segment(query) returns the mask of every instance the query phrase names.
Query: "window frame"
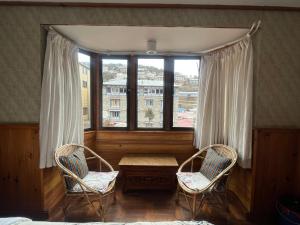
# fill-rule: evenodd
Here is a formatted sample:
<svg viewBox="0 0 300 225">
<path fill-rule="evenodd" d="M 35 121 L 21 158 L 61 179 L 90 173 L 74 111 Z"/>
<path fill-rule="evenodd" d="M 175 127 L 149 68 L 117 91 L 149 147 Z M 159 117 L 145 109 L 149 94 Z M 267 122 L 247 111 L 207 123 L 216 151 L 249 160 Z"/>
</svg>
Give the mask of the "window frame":
<svg viewBox="0 0 300 225">
<path fill-rule="evenodd" d="M 79 53 L 85 54 L 91 57 L 90 83 L 91 91 L 90 95 L 91 113 L 91 128 L 84 129 L 84 131 L 99 130 L 142 131 L 192 131 L 195 129 L 191 127 L 173 127 L 173 101 L 175 77 L 175 60 L 198 60 L 201 64 L 201 56 L 182 56 L 176 55 L 172 56 L 162 55 L 145 55 L 141 54 L 137 55 L 105 55 L 97 53 L 93 53 L 79 48 Z M 163 99 L 163 107 L 161 111 L 163 114 L 163 128 L 148 128 L 138 127 L 138 117 L 137 119 L 138 105 L 137 101 L 138 99 L 138 59 L 164 59 L 164 74 L 162 91 Z M 127 89 L 126 93 L 127 97 L 127 127 L 103 127 L 103 103 L 102 98 L 103 88 L 102 65 L 103 59 L 123 59 L 127 60 Z"/>
<path fill-rule="evenodd" d="M 95 99 L 95 90 L 94 86 L 95 82 L 95 63 L 94 65 L 93 60 L 94 58 L 93 53 L 90 52 L 82 49 L 79 49 L 78 52 L 79 53 L 86 55 L 90 57 L 90 95 L 89 97 L 90 101 L 90 122 L 91 126 L 88 128 L 84 128 L 84 131 L 90 131 L 95 130 L 96 126 L 95 125 L 95 109 L 94 105 Z M 82 109 L 83 111 L 83 108 Z"/>
<path fill-rule="evenodd" d="M 100 94 L 99 101 L 99 130 L 124 130 L 124 131 L 129 129 L 129 111 L 130 105 L 129 100 L 130 102 L 129 95 L 129 62 L 130 64 L 129 56 L 125 55 L 103 55 L 99 54 L 99 61 L 100 65 L 99 74 L 100 79 L 99 80 L 99 96 Z M 126 122 L 127 127 L 107 127 L 103 126 L 103 94 L 102 96 L 103 90 L 103 59 L 109 59 L 114 60 L 112 59 L 119 60 L 127 60 L 127 83 L 126 87 L 127 89 L 126 93 L 127 105 L 127 113 L 126 117 L 127 121 Z M 112 88 L 111 89 L 111 93 L 113 93 Z"/>
<path fill-rule="evenodd" d="M 135 72 L 136 70 L 135 83 L 135 97 L 136 95 L 135 102 L 136 102 L 135 109 L 135 130 L 140 131 L 162 131 L 166 130 L 165 127 L 165 118 L 163 118 L 163 124 L 162 128 L 156 128 L 142 127 L 138 127 L 138 103 L 137 105 L 138 98 L 137 94 L 138 86 L 138 59 L 163 59 L 164 61 L 163 88 L 164 89 L 166 85 L 165 82 L 165 76 L 166 61 L 164 56 L 162 55 L 145 55 L 139 54 L 141 55 L 136 55 L 136 65 Z M 163 94 L 163 100 L 165 103 L 165 91 Z M 164 106 L 163 109 L 163 113 L 164 115 L 165 108 Z M 149 97 L 153 97 L 151 92 Z M 152 90 L 148 88 L 148 93 L 149 95 L 149 90 Z"/>
<path fill-rule="evenodd" d="M 175 60 L 199 60 L 199 63 L 201 63 L 201 56 L 174 56 L 173 59 L 173 70 L 172 68 L 173 75 L 173 79 L 171 84 L 172 88 L 172 92 L 171 109 L 171 125 L 172 123 L 171 130 L 174 131 L 194 131 L 194 128 L 192 127 L 174 127 L 173 120 L 173 109 L 174 99 L 173 97 L 174 93 L 175 75 Z M 199 77 L 199 74 L 198 75 Z"/>
</svg>

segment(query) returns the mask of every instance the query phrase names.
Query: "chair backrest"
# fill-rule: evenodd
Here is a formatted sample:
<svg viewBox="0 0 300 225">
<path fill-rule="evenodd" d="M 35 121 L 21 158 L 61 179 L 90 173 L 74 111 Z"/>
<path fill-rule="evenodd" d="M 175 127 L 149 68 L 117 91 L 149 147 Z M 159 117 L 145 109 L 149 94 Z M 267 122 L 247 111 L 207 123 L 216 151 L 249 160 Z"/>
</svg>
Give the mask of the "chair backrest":
<svg viewBox="0 0 300 225">
<path fill-rule="evenodd" d="M 75 144 L 67 144 L 65 145 L 64 145 L 56 149 L 55 154 L 55 158 L 56 164 L 59 160 L 59 157 L 62 156 L 66 156 L 70 155 L 80 148 L 84 148 L 82 146 Z"/>
<path fill-rule="evenodd" d="M 236 163 L 237 159 L 237 155 L 236 151 L 232 148 L 226 145 L 218 144 L 213 144 L 215 145 L 211 145 L 207 147 L 207 149 L 212 148 L 214 150 L 220 155 L 227 158 L 231 159 L 232 162 Z"/>
<path fill-rule="evenodd" d="M 83 146 L 76 144 L 66 144 L 56 149 L 55 152 L 54 156 L 55 160 L 56 163 L 59 168 L 64 181 L 65 191 L 67 192 L 69 191 L 67 187 L 67 179 L 72 179 L 77 180 L 78 183 L 79 177 L 74 173 L 63 165 L 60 160 L 60 157 L 63 156 L 68 156 L 72 154 L 77 150 L 79 149 L 83 149 L 84 151 L 84 146 Z"/>
<path fill-rule="evenodd" d="M 227 181 L 227 176 L 225 178 L 224 175 L 230 175 L 229 174 L 236 163 L 237 161 L 237 151 L 229 146 L 221 144 L 214 144 L 209 146 L 208 146 L 203 149 L 202 150 L 206 151 L 211 148 L 217 152 L 218 154 L 231 160 L 230 164 L 211 181 L 214 185 L 211 186 L 211 188 L 220 188 L 220 187 L 225 185 L 226 186 L 227 184 L 226 179 Z"/>
<path fill-rule="evenodd" d="M 101 173 L 102 164 L 106 166 L 109 170 L 110 171 L 114 171 L 113 167 L 105 160 L 89 148 L 85 146 L 77 144 L 66 144 L 56 149 L 54 156 L 56 164 L 57 164 L 61 172 L 61 174 L 64 178 L 69 177 L 73 178 L 75 180 L 81 185 L 85 187 L 87 189 L 92 192 L 97 193 L 97 191 L 92 188 L 88 186 L 75 174 L 63 165 L 60 161 L 59 157 L 62 156 L 66 156 L 71 155 L 75 151 L 79 149 L 85 150 L 86 151 L 88 155 L 92 155 L 92 157 L 85 158 L 88 160 L 88 158 L 94 158 L 98 159 L 100 163 L 99 168 L 100 166 L 100 171 Z M 64 179 L 65 189 L 67 193 L 68 190 L 66 184 L 66 180 Z"/>
</svg>

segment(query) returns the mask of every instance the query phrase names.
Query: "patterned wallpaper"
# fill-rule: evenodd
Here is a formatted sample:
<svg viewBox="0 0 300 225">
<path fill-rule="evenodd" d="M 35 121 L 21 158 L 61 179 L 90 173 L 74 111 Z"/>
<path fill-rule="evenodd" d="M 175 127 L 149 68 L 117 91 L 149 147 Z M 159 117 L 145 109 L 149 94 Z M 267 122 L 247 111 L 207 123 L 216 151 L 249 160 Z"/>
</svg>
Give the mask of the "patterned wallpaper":
<svg viewBox="0 0 300 225">
<path fill-rule="evenodd" d="M 196 26 L 219 27 L 249 27 L 253 21 L 261 19 L 263 23 L 261 31 L 254 38 L 255 53 L 254 80 L 254 125 L 260 127 L 300 127 L 300 31 L 299 27 L 300 21 L 300 12 L 240 10 L 215 10 L 193 9 L 136 9 L 114 8 L 36 7 L 0 6 L 0 123 L 38 122 L 39 118 L 42 58 L 44 53 L 45 33 L 41 28 L 41 24 L 79 24 L 102 25 L 146 25 L 169 26 Z"/>
</svg>

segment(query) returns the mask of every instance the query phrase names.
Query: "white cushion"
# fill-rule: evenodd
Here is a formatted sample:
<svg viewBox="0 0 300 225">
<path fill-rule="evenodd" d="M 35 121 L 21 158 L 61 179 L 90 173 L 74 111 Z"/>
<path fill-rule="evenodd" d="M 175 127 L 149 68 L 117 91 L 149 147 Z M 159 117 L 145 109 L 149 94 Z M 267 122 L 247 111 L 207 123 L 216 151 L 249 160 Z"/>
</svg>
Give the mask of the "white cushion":
<svg viewBox="0 0 300 225">
<path fill-rule="evenodd" d="M 118 171 L 106 172 L 101 172 L 89 171 L 87 175 L 82 179 L 85 184 L 90 187 L 102 193 L 105 193 L 107 190 L 110 183 L 117 177 L 118 173 Z M 71 191 L 76 192 L 82 192 L 82 190 L 79 184 L 77 183 L 72 189 Z M 83 186 L 81 187 L 83 187 L 85 191 L 89 191 Z"/>
<path fill-rule="evenodd" d="M 201 190 L 206 187 L 210 184 L 210 180 L 203 175 L 202 173 L 198 172 L 178 172 L 177 175 L 178 180 L 185 184 L 187 187 L 193 190 L 197 191 Z"/>
</svg>

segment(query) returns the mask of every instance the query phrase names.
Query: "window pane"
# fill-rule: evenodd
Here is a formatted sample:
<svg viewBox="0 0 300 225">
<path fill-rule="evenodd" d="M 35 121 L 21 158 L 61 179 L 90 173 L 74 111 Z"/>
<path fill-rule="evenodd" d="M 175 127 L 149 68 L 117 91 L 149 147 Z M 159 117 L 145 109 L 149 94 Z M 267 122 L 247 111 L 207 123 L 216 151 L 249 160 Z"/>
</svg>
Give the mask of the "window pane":
<svg viewBox="0 0 300 225">
<path fill-rule="evenodd" d="M 127 65 L 128 63 L 126 59 L 102 59 L 102 76 L 103 80 L 102 97 L 102 127 L 127 127 Z"/>
<path fill-rule="evenodd" d="M 138 128 L 163 128 L 163 117 L 161 116 L 163 111 L 163 101 L 164 79 L 164 59 L 138 59 L 138 75 L 137 73 L 138 81 L 138 85 L 137 89 L 138 97 L 137 102 L 137 116 Z"/>
<path fill-rule="evenodd" d="M 198 60 L 174 60 L 174 84 L 173 107 L 173 127 L 194 127 L 196 116 L 197 107 L 198 91 L 199 64 L 201 62 Z"/>
<path fill-rule="evenodd" d="M 91 85 L 90 64 L 90 56 L 82 53 L 78 53 L 79 69 L 80 76 L 81 82 L 82 105 L 83 115 L 83 121 L 84 129 L 92 128 L 91 123 Z"/>
</svg>

